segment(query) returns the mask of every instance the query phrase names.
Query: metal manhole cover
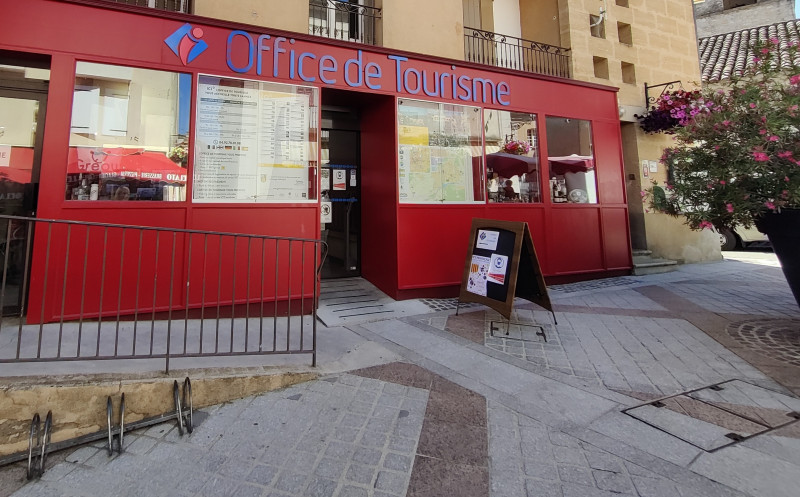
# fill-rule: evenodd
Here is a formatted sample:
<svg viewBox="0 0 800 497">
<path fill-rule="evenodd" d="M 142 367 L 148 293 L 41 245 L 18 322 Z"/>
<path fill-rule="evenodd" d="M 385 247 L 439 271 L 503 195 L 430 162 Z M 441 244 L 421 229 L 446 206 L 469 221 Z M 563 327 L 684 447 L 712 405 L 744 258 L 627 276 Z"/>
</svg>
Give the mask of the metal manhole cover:
<svg viewBox="0 0 800 497">
<path fill-rule="evenodd" d="M 734 339 L 747 347 L 751 350 L 762 354 L 773 359 L 800 367 L 800 320 L 794 319 L 765 319 L 763 320 L 750 320 L 730 324 L 726 329 L 727 333 Z"/>
<path fill-rule="evenodd" d="M 697 389 L 649 401 L 644 404 L 622 410 L 628 415 L 705 451 L 712 452 L 744 440 L 784 428 L 800 420 L 800 399 L 737 379 L 729 380 Z"/>
</svg>

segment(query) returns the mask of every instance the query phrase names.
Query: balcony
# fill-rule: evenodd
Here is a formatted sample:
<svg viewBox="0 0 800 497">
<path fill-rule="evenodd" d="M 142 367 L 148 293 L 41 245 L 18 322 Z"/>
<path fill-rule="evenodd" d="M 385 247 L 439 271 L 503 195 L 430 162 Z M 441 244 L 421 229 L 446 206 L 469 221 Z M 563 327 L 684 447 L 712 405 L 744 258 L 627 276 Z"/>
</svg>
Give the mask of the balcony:
<svg viewBox="0 0 800 497">
<path fill-rule="evenodd" d="M 465 60 L 472 62 L 550 76 L 569 78 L 570 74 L 569 49 L 482 30 L 473 28 L 465 28 Z"/>
<path fill-rule="evenodd" d="M 309 7 L 309 33 L 318 36 L 373 45 L 377 45 L 376 30 L 377 20 L 381 18 L 381 9 L 370 6 L 372 0 L 311 0 Z"/>
<path fill-rule="evenodd" d="M 192 13 L 192 0 L 106 0 L 116 3 L 145 7 L 172 12 Z"/>
</svg>

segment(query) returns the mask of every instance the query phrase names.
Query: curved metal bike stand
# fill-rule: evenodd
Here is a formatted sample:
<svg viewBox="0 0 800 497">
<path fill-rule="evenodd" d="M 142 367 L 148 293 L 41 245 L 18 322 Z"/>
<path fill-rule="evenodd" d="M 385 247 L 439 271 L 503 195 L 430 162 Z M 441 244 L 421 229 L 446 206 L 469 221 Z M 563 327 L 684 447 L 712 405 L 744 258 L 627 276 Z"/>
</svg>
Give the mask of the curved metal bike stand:
<svg viewBox="0 0 800 497">
<path fill-rule="evenodd" d="M 123 439 L 125 430 L 134 430 L 167 422 L 177 417 L 180 434 L 183 435 L 184 427 L 188 433 L 192 433 L 194 428 L 192 391 L 190 379 L 186 376 L 182 396 L 176 379 L 173 385 L 173 396 L 175 404 L 175 409 L 162 414 L 135 421 L 125 426 L 125 395 L 121 393 L 119 426 L 113 426 L 112 422 L 113 414 L 113 403 L 111 397 L 107 398 L 106 410 L 107 418 L 107 429 L 77 437 L 73 439 L 59 441 L 51 444 L 52 420 L 52 413 L 48 412 L 44 425 L 38 413 L 34 415 L 30 429 L 28 450 L 0 457 L 0 467 L 13 463 L 27 460 L 27 478 L 30 480 L 44 473 L 46 456 L 49 448 L 53 452 L 108 438 L 107 450 L 110 457 L 115 449 L 120 453 L 124 450 Z M 118 444 L 115 448 L 114 440 L 117 436 L 119 440 Z"/>
<path fill-rule="evenodd" d="M 193 406 L 191 384 L 190 380 L 187 376 L 184 381 L 183 391 L 181 395 L 178 383 L 176 379 L 173 384 L 173 396 L 175 411 L 175 416 L 178 422 L 179 435 L 183 436 L 185 430 L 190 435 L 193 430 Z"/>
<path fill-rule="evenodd" d="M 110 457 L 113 453 L 113 446 L 112 423 L 112 419 L 113 411 L 112 400 L 110 396 L 108 396 L 106 409 L 107 413 L 107 432 L 108 436 L 107 451 Z"/>
<path fill-rule="evenodd" d="M 175 416 L 178 422 L 179 435 L 183 437 L 184 429 L 184 423 L 181 402 L 179 392 L 179 386 L 177 380 L 174 380 L 173 389 L 173 396 L 175 412 Z"/>
<path fill-rule="evenodd" d="M 189 377 L 185 377 L 182 395 L 182 405 L 185 410 L 184 421 L 186 428 L 186 430 L 190 435 L 193 431 L 193 407 L 191 383 Z"/>
<path fill-rule="evenodd" d="M 112 456 L 115 449 L 114 444 L 115 433 L 118 437 L 118 444 L 115 450 L 119 453 L 122 453 L 123 449 L 124 425 L 125 405 L 125 396 L 122 392 L 120 403 L 120 422 L 119 426 L 112 426 L 113 408 L 112 400 L 110 396 L 107 399 L 107 404 L 106 408 L 107 414 L 107 435 L 108 439 L 107 450 L 109 456 Z"/>
<path fill-rule="evenodd" d="M 33 467 L 34 461 L 34 452 L 39 446 L 41 442 L 40 417 L 37 412 L 33 417 L 31 424 L 29 438 L 28 459 L 26 476 L 28 480 L 32 480 L 36 475 L 37 470 Z M 37 438 L 34 446 L 34 436 Z"/>
<path fill-rule="evenodd" d="M 45 469 L 45 465 L 48 447 L 50 443 L 52 428 L 52 411 L 48 411 L 45 421 L 42 439 L 41 452 L 39 463 L 39 470 L 38 472 L 40 477 L 44 473 Z"/>
<path fill-rule="evenodd" d="M 44 472 L 48 445 L 50 441 L 52 428 L 52 411 L 48 411 L 44 424 L 42 425 L 39 414 L 37 412 L 32 419 L 29 437 L 28 460 L 26 474 L 28 481 L 41 476 Z"/>
<path fill-rule="evenodd" d="M 119 438 L 119 450 L 120 454 L 123 450 L 124 425 L 125 409 L 125 394 L 123 393 L 121 394 L 120 409 L 120 415 Z"/>
</svg>

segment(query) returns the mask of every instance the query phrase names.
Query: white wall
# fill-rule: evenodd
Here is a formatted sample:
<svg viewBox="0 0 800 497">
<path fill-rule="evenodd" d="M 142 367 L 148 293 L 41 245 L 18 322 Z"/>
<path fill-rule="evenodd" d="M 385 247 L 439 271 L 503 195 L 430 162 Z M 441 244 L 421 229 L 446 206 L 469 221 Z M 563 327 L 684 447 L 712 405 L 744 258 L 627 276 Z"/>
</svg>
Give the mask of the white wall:
<svg viewBox="0 0 800 497">
<path fill-rule="evenodd" d="M 494 0 L 493 12 L 494 20 L 494 32 L 510 36 L 521 38 L 520 8 L 518 0 Z"/>
</svg>

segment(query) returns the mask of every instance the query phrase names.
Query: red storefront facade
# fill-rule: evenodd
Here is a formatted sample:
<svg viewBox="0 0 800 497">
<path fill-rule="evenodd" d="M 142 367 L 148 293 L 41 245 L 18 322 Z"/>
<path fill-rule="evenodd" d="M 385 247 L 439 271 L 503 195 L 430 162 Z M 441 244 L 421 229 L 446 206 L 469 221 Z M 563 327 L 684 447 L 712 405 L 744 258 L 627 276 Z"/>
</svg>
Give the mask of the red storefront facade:
<svg viewBox="0 0 800 497">
<path fill-rule="evenodd" d="M 632 267 L 616 89 L 466 63 L 177 14 L 156 13 L 143 8 L 99 6 L 102 2 L 27 1 L 5 3 L 0 21 L 0 55 L 23 66 L 30 62 L 50 68 L 39 167 L 36 217 L 319 239 L 321 231 L 321 168 L 326 165 L 321 139 L 334 140 L 327 130 L 331 115 L 358 115 L 344 127 L 356 133 L 350 149 L 357 149 L 358 170 L 345 173 L 346 188 L 358 186 L 357 273 L 394 298 L 454 295 L 462 273 L 471 219 L 480 218 L 528 222 L 543 270 L 550 281 L 628 274 Z M 145 173 L 175 180 L 169 194 L 159 191 L 161 201 L 122 202 L 110 200 L 116 187 L 90 201 L 70 198 L 68 177 L 75 172 L 75 143 L 76 67 L 83 63 L 179 73 L 190 79 L 186 177 L 165 170 Z M 197 131 L 202 129 L 204 79 L 251 82 L 264 95 L 273 89 L 257 85 L 268 82 L 289 85 L 308 96 L 311 111 L 307 167 L 308 195 L 296 201 L 278 198 L 249 202 L 216 198 L 214 192 L 199 194 L 201 151 Z M 432 115 L 445 116 L 444 106 L 465 106 L 462 115 L 474 112 L 482 134 L 479 142 L 472 141 L 472 165 L 463 176 L 467 188 L 457 188 L 456 201 L 445 201 L 447 186 L 424 190 L 443 159 L 414 179 L 414 164 L 406 178 L 398 151 L 417 146 L 398 109 L 402 105 L 427 107 Z M 493 179 L 486 169 L 488 139 L 489 116 L 500 115 L 498 122 L 514 133 L 516 118 L 524 113 L 529 121 L 528 143 L 536 149 L 535 171 L 509 176 L 513 201 L 501 201 L 487 186 Z M 547 132 L 571 121 L 589 123 L 588 166 L 592 176 L 588 200 L 556 202 L 559 194 L 553 194 L 555 156 L 570 155 L 557 150 Z M 35 238 L 30 295 L 31 302 L 42 301 L 42 288 L 44 240 Z M 442 196 L 442 202 L 430 202 L 430 195 Z M 333 172 L 336 162 L 331 158 L 327 162 Z M 140 188 L 140 199 L 144 200 L 146 188 Z M 188 301 L 181 294 L 174 301 Z"/>
</svg>

